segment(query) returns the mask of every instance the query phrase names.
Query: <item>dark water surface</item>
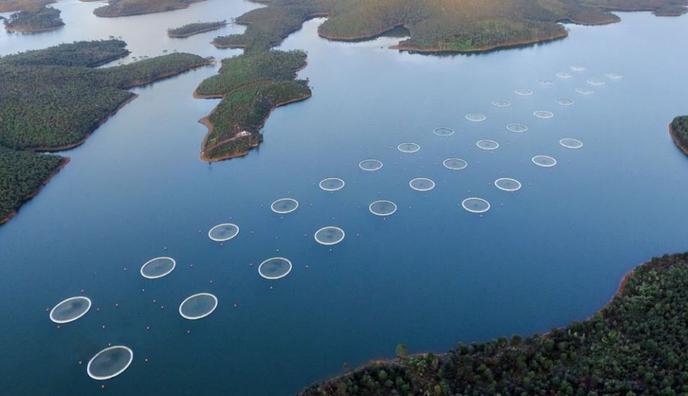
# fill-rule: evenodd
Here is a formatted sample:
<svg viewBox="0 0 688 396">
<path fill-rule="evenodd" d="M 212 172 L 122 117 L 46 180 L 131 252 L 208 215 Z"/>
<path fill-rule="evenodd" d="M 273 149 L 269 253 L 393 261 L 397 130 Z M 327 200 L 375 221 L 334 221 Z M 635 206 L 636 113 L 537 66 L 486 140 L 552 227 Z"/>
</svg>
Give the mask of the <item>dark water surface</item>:
<svg viewBox="0 0 688 396">
<path fill-rule="evenodd" d="M 396 343 L 406 343 L 412 351 L 444 351 L 456 343 L 537 332 L 586 318 L 609 300 L 624 273 L 651 256 L 687 249 L 688 161 L 671 143 L 666 126 L 675 115 L 686 113 L 686 58 L 675 39 L 688 36 L 688 17 L 662 18 L 640 13 L 622 15 L 623 23 L 601 27 L 570 26 L 571 37 L 551 44 L 474 56 L 435 57 L 405 54 L 385 49 L 394 39 L 352 44 L 326 42 L 316 37 L 317 19 L 286 40 L 282 47 L 307 49 L 310 65 L 300 75 L 310 79 L 314 95 L 310 100 L 274 111 L 265 128 L 265 144 L 245 158 L 211 165 L 199 161 L 199 148 L 206 129 L 197 123 L 217 102 L 192 99 L 193 88 L 217 69 L 208 67 L 136 91 L 140 96 L 96 132 L 83 146 L 66 153 L 73 161 L 7 225 L 0 227 L 0 368 L 3 394 L 12 395 L 287 395 L 312 382 L 374 358 L 392 356 Z M 1 55 L 75 40 L 122 36 L 136 56 L 161 54 L 166 48 L 222 58 L 239 52 L 215 50 L 208 42 L 217 34 L 242 31 L 237 25 L 184 40 L 166 39 L 166 29 L 197 20 L 231 19 L 256 6 L 247 2 L 211 0 L 182 11 L 121 19 L 98 19 L 90 14 L 96 3 L 59 2 L 67 27 L 43 35 L 0 35 Z M 86 361 L 110 343 L 133 348 L 134 362 L 123 375 L 102 384 L 86 376 Z M 93 300 L 93 309 L 79 321 L 56 328 L 45 309 L 82 291 Z M 180 318 L 177 305 L 185 298 L 201 291 L 215 294 L 220 302 L 212 316 L 193 322 Z M 164 279 L 146 280 L 139 275 L 139 266 L 155 256 L 174 256 L 178 267 Z M 272 256 L 285 256 L 294 263 L 290 275 L 278 281 L 264 280 L 257 272 L 258 263 Z M 210 226 L 230 221 L 242 227 L 239 236 L 221 246 L 206 237 Z M 341 244 L 329 247 L 316 244 L 312 233 L 328 224 L 342 227 L 348 236 Z M 483 216 L 465 212 L 458 204 L 471 195 L 489 199 L 493 208 Z M 367 205 L 381 198 L 398 203 L 398 213 L 385 219 L 369 214 Z M 271 202 L 286 195 L 300 200 L 298 211 L 281 217 L 270 210 Z M 498 190 L 492 183 L 499 177 L 515 177 L 524 187 L 514 194 Z M 331 194 L 318 189 L 319 180 L 338 176 L 347 182 L 345 189 Z M 407 184 L 415 177 L 432 178 L 438 185 L 430 192 L 415 192 Z M 535 154 L 551 155 L 559 161 L 555 168 L 538 168 L 530 162 Z M 441 165 L 450 156 L 468 160 L 467 169 L 453 173 Z M 357 165 L 367 157 L 385 162 L 380 172 L 363 172 Z M 557 143 L 566 136 L 584 141 L 582 150 L 567 150 Z M 402 154 L 395 148 L 402 142 L 417 142 L 422 148 L 417 154 Z M 498 141 L 500 149 L 485 152 L 474 145 L 480 138 Z M 506 123 L 526 123 L 530 129 L 521 135 L 505 130 Z M 439 137 L 431 132 L 441 126 L 456 129 L 454 136 Z M 488 120 L 474 124 L 463 117 L 468 113 L 484 113 Z M 533 117 L 535 110 L 553 111 L 552 120 Z M 494 108 L 492 100 L 510 99 L 512 107 Z M 576 104 L 564 108 L 555 102 L 560 98 L 572 98 Z M 531 97 L 513 94 L 519 87 L 535 90 Z M 607 81 L 601 88 L 585 84 L 590 78 Z M 586 86 L 596 92 L 586 97 L 574 91 Z M 573 74 L 568 81 L 554 76 L 561 70 Z M 623 74 L 621 81 L 606 79 L 605 73 Z M 585 65 L 585 72 L 571 72 L 570 65 Z"/>
</svg>

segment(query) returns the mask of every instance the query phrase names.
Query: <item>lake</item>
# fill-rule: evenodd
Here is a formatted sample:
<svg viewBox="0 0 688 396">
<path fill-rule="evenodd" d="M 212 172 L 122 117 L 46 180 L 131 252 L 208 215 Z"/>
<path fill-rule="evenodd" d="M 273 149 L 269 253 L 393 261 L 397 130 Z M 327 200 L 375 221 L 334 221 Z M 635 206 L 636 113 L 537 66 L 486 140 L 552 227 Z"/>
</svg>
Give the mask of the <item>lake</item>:
<svg viewBox="0 0 688 396">
<path fill-rule="evenodd" d="M 688 75 L 675 38 L 688 36 L 688 16 L 660 19 L 648 13 L 622 13 L 622 23 L 600 27 L 567 26 L 571 37 L 548 44 L 476 55 L 429 56 L 400 53 L 387 49 L 397 39 L 385 38 L 355 44 L 330 42 L 317 37 L 318 18 L 285 40 L 281 48 L 307 50 L 309 66 L 299 73 L 313 87 L 313 98 L 274 111 L 264 129 L 265 142 L 246 157 L 210 165 L 198 159 L 205 127 L 198 123 L 218 102 L 191 98 L 197 84 L 217 72 L 217 66 L 204 68 L 134 91 L 140 96 L 94 133 L 82 147 L 64 153 L 72 162 L 0 232 L 0 311 L 3 315 L 0 349 L 3 395 L 165 394 L 172 395 L 288 395 L 312 383 L 377 358 L 393 357 L 396 344 L 405 343 L 411 352 L 444 351 L 457 344 L 516 334 L 527 335 L 588 318 L 610 299 L 624 274 L 652 256 L 687 250 L 688 160 L 673 146 L 666 127 L 674 116 L 685 113 Z M 59 2 L 66 28 L 37 35 L 0 35 L 0 55 L 67 42 L 122 36 L 135 56 L 152 56 L 175 50 L 222 58 L 241 53 L 236 50 L 217 50 L 208 43 L 217 35 L 243 31 L 238 25 L 181 40 L 167 39 L 166 29 L 199 20 L 231 19 L 257 6 L 249 2 L 210 0 L 176 12 L 114 19 L 95 18 L 91 11 L 101 3 Z M 102 383 L 88 378 L 85 362 L 108 345 L 126 344 L 134 351 L 133 365 L 121 376 Z M 83 294 L 93 299 L 93 309 L 77 322 L 56 327 L 46 311 L 63 298 Z M 200 321 L 187 321 L 178 314 L 178 303 L 194 293 L 211 292 L 220 300 L 216 312 Z M 166 278 L 151 281 L 138 275 L 141 264 L 156 256 L 174 256 L 178 267 Z M 258 263 L 276 255 L 291 259 L 294 268 L 285 279 L 270 281 L 258 276 Z M 207 237 L 209 228 L 225 221 L 240 225 L 240 235 L 221 246 Z M 330 224 L 346 230 L 346 240 L 332 247 L 314 242 L 314 231 Z M 367 205 L 380 198 L 396 202 L 399 211 L 386 219 L 371 215 Z M 283 196 L 298 199 L 300 208 L 283 217 L 270 211 L 270 203 Z M 461 200 L 475 196 L 489 200 L 492 210 L 481 215 L 462 210 Z M 341 177 L 347 184 L 340 192 L 323 192 L 317 184 L 326 177 Z M 523 189 L 510 193 L 494 188 L 494 180 L 503 177 L 519 179 Z M 409 180 L 424 176 L 437 182 L 434 190 L 422 193 L 409 188 Z M 385 163 L 379 172 L 362 172 L 357 163 L 372 157 Z M 463 171 L 449 171 L 441 163 L 449 157 L 463 158 L 469 165 Z M 538 153 L 557 158 L 557 167 L 540 168 L 530 161 Z M 585 143 L 579 151 L 563 148 L 558 141 L 569 136 Z M 422 148 L 415 154 L 400 153 L 397 144 L 414 141 Z M 498 150 L 484 151 L 475 146 L 480 138 L 499 142 Z M 524 123 L 530 128 L 524 134 L 506 131 L 508 123 Z M 455 135 L 443 137 L 432 133 L 437 126 L 455 129 Z M 485 114 L 484 122 L 467 121 L 468 113 Z M 555 117 L 541 120 L 532 113 L 551 110 Z M 533 89 L 531 97 L 514 94 L 517 89 Z M 511 107 L 492 106 L 495 100 L 510 100 Z M 560 97 L 575 101 L 570 107 L 556 103 Z M 590 96 L 576 92 L 577 87 L 595 90 Z M 585 71 L 571 71 L 572 64 L 585 66 Z M 624 76 L 618 81 L 604 76 L 610 73 Z"/>
</svg>

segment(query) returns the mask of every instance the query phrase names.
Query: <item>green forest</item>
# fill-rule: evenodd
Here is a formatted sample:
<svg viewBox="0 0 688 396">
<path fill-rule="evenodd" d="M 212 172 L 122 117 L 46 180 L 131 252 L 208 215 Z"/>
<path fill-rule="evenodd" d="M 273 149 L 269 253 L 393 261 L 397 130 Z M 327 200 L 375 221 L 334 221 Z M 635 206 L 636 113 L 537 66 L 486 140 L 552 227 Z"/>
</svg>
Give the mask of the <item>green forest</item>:
<svg viewBox="0 0 688 396">
<path fill-rule="evenodd" d="M 168 32 L 168 36 L 171 38 L 186 38 L 194 35 L 219 29 L 227 25 L 226 19 L 222 21 L 212 22 L 202 22 L 187 24 L 177 28 L 169 29 Z"/>
<path fill-rule="evenodd" d="M 26 200 L 34 195 L 43 182 L 60 165 L 61 157 L 40 155 L 35 152 L 64 150 L 79 145 L 103 122 L 121 106 L 134 97 L 127 89 L 148 84 L 211 63 L 208 59 L 195 55 L 180 53 L 166 55 L 119 66 L 100 68 L 93 67 L 127 55 L 126 43 L 116 40 L 64 44 L 46 49 L 11 55 L 0 58 L 0 118 L 0 145 L 4 161 L 16 160 L 15 166 L 3 168 L 0 183 L 0 194 L 3 198 L 0 210 L 0 218 L 5 218 L 16 210 Z M 19 184 L 12 188 L 13 180 Z"/>
<path fill-rule="evenodd" d="M 0 13 L 11 12 L 23 11 L 28 10 L 35 10 L 49 4 L 55 3 L 57 0 L 0 0 Z"/>
<path fill-rule="evenodd" d="M 94 15 L 101 17 L 117 17 L 137 15 L 170 11 L 186 8 L 193 3 L 204 0 L 109 0 L 107 5 L 98 8 L 94 10 Z"/>
<path fill-rule="evenodd" d="M 42 32 L 56 29 L 64 25 L 60 15 L 62 12 L 52 7 L 42 7 L 35 10 L 24 10 L 14 13 L 7 19 L 4 22 L 6 29 L 11 32 Z"/>
<path fill-rule="evenodd" d="M 202 156 L 205 160 L 213 161 L 245 155 L 249 149 L 258 145 L 262 140 L 260 130 L 273 108 L 289 103 L 306 99 L 312 95 L 306 80 L 295 80 L 297 71 L 306 66 L 306 54 L 301 51 L 279 51 L 271 50 L 241 55 L 223 60 L 219 74 L 203 81 L 196 90 L 196 96 L 210 98 L 224 98 L 205 121 L 209 128 L 209 132 L 203 144 Z"/>
<path fill-rule="evenodd" d="M 688 154 L 688 116 L 680 116 L 675 118 L 672 122 L 670 126 L 671 132 L 676 144 L 681 148 Z"/>
<path fill-rule="evenodd" d="M 406 356 L 403 352 L 394 360 L 372 363 L 345 375 L 307 388 L 301 396 L 366 395 L 553 395 L 678 395 L 688 393 L 688 254 L 678 254 L 654 259 L 636 268 L 624 281 L 618 293 L 609 304 L 586 321 L 574 323 L 564 328 L 555 329 L 546 334 L 527 337 L 502 338 L 488 342 L 465 345 L 461 344 L 443 355 L 426 354 Z"/>
<path fill-rule="evenodd" d="M 323 37 L 334 40 L 354 41 L 373 38 L 402 25 L 410 31 L 410 37 L 397 45 L 397 49 L 420 52 L 465 52 L 484 51 L 504 47 L 529 44 L 566 37 L 566 29 L 558 22 L 565 21 L 591 25 L 617 22 L 619 18 L 609 11 L 651 10 L 660 15 L 679 15 L 686 12 L 687 0 L 514 0 L 506 2 L 501 0 L 464 1 L 448 0 L 380 0 L 376 1 L 344 0 L 260 0 L 267 6 L 249 12 L 237 18 L 236 22 L 247 26 L 246 32 L 216 38 L 213 43 L 219 48 L 244 48 L 248 51 L 264 50 L 278 45 L 289 34 L 299 29 L 304 21 L 317 16 L 329 16 L 319 28 L 319 34 Z"/>
</svg>

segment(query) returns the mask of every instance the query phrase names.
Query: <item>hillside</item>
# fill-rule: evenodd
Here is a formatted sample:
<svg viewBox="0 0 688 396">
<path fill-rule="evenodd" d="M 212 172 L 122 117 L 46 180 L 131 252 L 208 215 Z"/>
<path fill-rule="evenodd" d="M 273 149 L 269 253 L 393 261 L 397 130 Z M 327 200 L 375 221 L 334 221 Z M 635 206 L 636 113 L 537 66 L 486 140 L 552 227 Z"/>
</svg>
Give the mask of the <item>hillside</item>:
<svg viewBox="0 0 688 396">
<path fill-rule="evenodd" d="M 171 11 L 186 8 L 193 3 L 204 0 L 110 0 L 107 5 L 98 8 L 94 10 L 94 14 L 100 17 L 119 17 Z"/>
<path fill-rule="evenodd" d="M 0 0 L 0 13 L 11 12 L 23 11 L 28 10 L 35 10 L 49 4 L 55 3 L 56 0 Z"/>
</svg>

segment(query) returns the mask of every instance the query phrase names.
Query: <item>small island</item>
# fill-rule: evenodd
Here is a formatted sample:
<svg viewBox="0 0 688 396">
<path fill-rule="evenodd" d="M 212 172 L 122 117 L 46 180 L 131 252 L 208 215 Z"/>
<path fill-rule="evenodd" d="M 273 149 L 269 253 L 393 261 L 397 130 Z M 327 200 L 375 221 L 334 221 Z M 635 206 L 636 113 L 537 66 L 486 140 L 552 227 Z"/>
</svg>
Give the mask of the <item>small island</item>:
<svg viewBox="0 0 688 396">
<path fill-rule="evenodd" d="M 203 81 L 194 93 L 197 98 L 223 98 L 220 103 L 209 116 L 200 121 L 208 127 L 208 133 L 202 145 L 201 158 L 206 161 L 219 161 L 246 155 L 250 149 L 258 146 L 262 140 L 260 130 L 271 112 L 274 108 L 306 99 L 312 95 L 307 80 L 296 80 L 296 73 L 306 65 L 306 54 L 301 51 L 281 51 L 271 50 L 249 54 L 246 54 L 223 60 L 219 74 Z"/>
<path fill-rule="evenodd" d="M 51 7 L 41 7 L 35 10 L 23 10 L 12 14 L 9 18 L 4 21 L 5 27 L 8 32 L 34 33 L 50 31 L 57 29 L 65 25 L 60 16 L 61 11 Z"/>
<path fill-rule="evenodd" d="M 193 23 L 189 24 L 176 28 L 168 30 L 168 36 L 171 38 L 186 38 L 198 34 L 220 29 L 227 25 L 227 20 L 212 22 L 205 22 Z"/>
<path fill-rule="evenodd" d="M 187 8 L 192 4 L 196 2 L 205 1 L 203 0 L 109 0 L 107 5 L 95 9 L 94 14 L 99 17 L 118 17 L 139 15 L 177 10 Z"/>
<path fill-rule="evenodd" d="M 42 7 L 56 2 L 56 0 L 0 0 L 0 13 L 11 12 L 23 11 L 30 10 L 35 10 Z"/>
<path fill-rule="evenodd" d="M 669 126 L 670 134 L 675 144 L 684 154 L 688 155 L 688 116 L 680 116 L 675 118 Z"/>
<path fill-rule="evenodd" d="M 137 96 L 127 90 L 149 84 L 211 63 L 211 60 L 196 55 L 181 53 L 170 54 L 119 66 L 100 68 L 96 67 L 128 55 L 125 42 L 117 40 L 79 42 L 6 56 L 0 59 L 0 121 L 0 224 L 10 219 L 23 203 L 35 195 L 44 183 L 66 163 L 67 158 L 41 153 L 70 149 L 83 143 L 91 133 L 122 107 Z"/>
<path fill-rule="evenodd" d="M 393 48 L 404 51 L 426 53 L 465 53 L 486 51 L 532 44 L 564 38 L 569 34 L 561 22 L 595 25 L 609 24 L 620 21 L 611 11 L 653 11 L 657 16 L 680 15 L 686 12 L 687 0 L 551 0 L 543 1 L 521 0 L 504 1 L 499 0 L 463 1 L 429 0 L 421 1 L 391 0 L 380 2 L 349 0 L 274 0 L 269 1 L 257 1 L 267 6 L 247 12 L 235 21 L 248 27 L 245 32 L 216 38 L 212 43 L 219 48 L 243 48 L 250 51 L 267 49 L 275 46 L 309 19 L 317 17 L 329 17 L 318 29 L 320 37 L 341 41 L 356 41 L 372 39 L 403 26 L 411 35 Z"/>
<path fill-rule="evenodd" d="M 551 395 L 556 394 L 579 395 L 666 395 L 685 394 L 688 381 L 687 359 L 688 331 L 688 254 L 684 253 L 656 258 L 638 267 L 624 278 L 617 293 L 607 306 L 587 320 L 554 330 L 542 335 L 502 338 L 489 342 L 458 346 L 445 354 L 437 355 L 431 353 L 407 356 L 404 346 L 397 347 L 397 358 L 389 361 L 376 361 L 354 371 L 305 389 L 300 396 L 359 395 L 377 396 L 390 395 Z"/>
</svg>

